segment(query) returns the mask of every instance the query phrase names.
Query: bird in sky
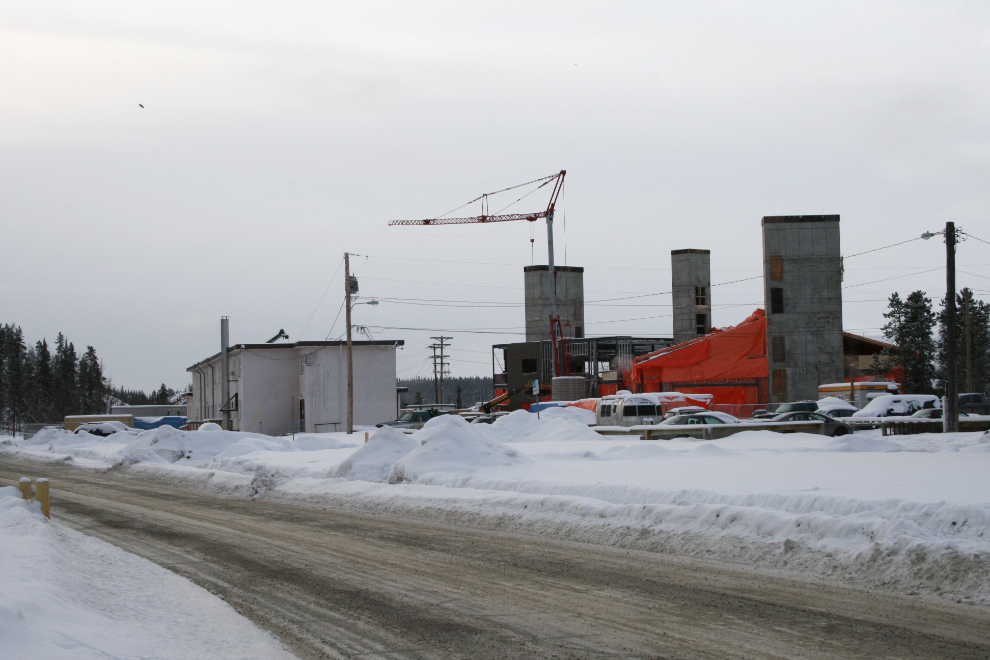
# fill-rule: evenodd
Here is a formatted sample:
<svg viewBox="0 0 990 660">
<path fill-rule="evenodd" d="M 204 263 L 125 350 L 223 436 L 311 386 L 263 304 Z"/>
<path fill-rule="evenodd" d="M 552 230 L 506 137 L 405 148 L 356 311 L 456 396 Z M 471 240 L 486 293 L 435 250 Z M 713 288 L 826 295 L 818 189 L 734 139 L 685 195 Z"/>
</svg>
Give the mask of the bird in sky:
<svg viewBox="0 0 990 660">
<path fill-rule="evenodd" d="M 139 104 L 141 103 L 137 104 L 139 105 L 139 107 L 143 109 L 144 108 L 143 104 Z"/>
</svg>

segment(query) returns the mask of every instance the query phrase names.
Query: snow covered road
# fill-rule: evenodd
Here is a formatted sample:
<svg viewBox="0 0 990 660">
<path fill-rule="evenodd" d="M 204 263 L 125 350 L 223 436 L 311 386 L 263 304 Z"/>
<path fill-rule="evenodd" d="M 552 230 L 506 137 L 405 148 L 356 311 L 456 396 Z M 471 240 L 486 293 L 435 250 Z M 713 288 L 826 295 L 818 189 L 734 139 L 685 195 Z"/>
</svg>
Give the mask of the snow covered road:
<svg viewBox="0 0 990 660">
<path fill-rule="evenodd" d="M 699 560 L 676 560 L 658 554 L 605 548 L 322 509 L 265 500 L 224 499 L 109 473 L 99 474 L 64 465 L 36 463 L 0 457 L 0 484 L 10 484 L 24 473 L 53 479 L 52 518 L 159 563 L 217 593 L 261 627 L 274 633 L 300 657 L 424 658 L 571 657 L 804 658 L 987 658 L 990 652 L 990 613 L 985 607 L 806 583 Z"/>
</svg>

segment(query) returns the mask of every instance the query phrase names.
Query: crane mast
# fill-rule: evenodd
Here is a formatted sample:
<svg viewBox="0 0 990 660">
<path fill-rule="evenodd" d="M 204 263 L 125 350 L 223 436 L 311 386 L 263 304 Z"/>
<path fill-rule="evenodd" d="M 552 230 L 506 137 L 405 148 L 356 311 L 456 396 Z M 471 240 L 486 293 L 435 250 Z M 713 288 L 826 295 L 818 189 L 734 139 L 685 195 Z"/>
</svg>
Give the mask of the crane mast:
<svg viewBox="0 0 990 660">
<path fill-rule="evenodd" d="M 546 210 L 534 213 L 482 215 L 469 217 L 453 218 L 438 218 L 418 220 L 394 220 L 389 222 L 389 226 L 432 225 L 487 223 L 523 220 L 534 222 L 541 218 L 546 218 L 548 246 L 548 262 L 550 278 L 551 307 L 549 316 L 552 344 L 552 371 L 557 376 L 569 374 L 569 361 L 566 355 L 565 339 L 563 335 L 557 308 L 556 274 L 554 258 L 553 223 L 557 198 L 562 190 L 566 170 L 562 170 L 558 173 L 529 183 L 542 182 L 539 188 L 553 183 L 553 190 Z M 495 193 L 487 193 L 468 203 L 484 199 Z M 522 184 L 505 190 L 524 186 L 530 184 Z"/>
</svg>

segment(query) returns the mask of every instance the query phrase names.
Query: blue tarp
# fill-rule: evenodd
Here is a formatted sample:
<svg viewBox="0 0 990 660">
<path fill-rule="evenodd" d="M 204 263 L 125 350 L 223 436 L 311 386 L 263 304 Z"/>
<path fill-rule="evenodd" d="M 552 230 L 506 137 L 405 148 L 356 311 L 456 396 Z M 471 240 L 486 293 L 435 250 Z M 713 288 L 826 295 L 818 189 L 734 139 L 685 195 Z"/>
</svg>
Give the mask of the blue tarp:
<svg viewBox="0 0 990 660">
<path fill-rule="evenodd" d="M 134 429 L 147 430 L 157 428 L 161 426 L 170 426 L 179 428 L 186 424 L 188 418 L 180 416 L 165 416 L 161 417 L 134 417 Z"/>
</svg>

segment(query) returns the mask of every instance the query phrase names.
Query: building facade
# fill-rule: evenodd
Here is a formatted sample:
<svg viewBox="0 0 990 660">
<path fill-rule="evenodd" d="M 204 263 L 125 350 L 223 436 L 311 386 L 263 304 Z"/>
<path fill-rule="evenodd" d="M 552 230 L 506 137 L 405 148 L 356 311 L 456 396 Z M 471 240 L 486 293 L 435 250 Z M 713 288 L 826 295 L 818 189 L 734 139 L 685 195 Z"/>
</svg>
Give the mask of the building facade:
<svg viewBox="0 0 990 660">
<path fill-rule="evenodd" d="M 671 250 L 671 258 L 673 339 L 675 345 L 707 334 L 711 329 L 711 303 L 710 250 L 698 249 Z"/>
<path fill-rule="evenodd" d="M 228 357 L 230 398 L 226 406 L 230 410 L 232 430 L 278 435 L 290 432 L 326 432 L 343 430 L 346 426 L 347 384 L 346 367 L 347 362 L 346 341 L 304 341 L 284 344 L 240 344 L 231 346 Z M 396 415 L 396 351 L 403 341 L 353 341 L 354 401 L 354 425 L 370 425 L 394 419 Z M 225 402 L 221 401 L 221 362 L 219 353 L 189 367 L 193 386 L 187 409 L 189 422 L 221 419 Z"/>
<path fill-rule="evenodd" d="M 525 314 L 526 342 L 551 340 L 550 321 L 552 282 L 548 265 L 535 265 L 524 267 Z M 556 266 L 557 312 L 561 320 L 562 330 L 565 337 L 584 338 L 584 300 L 583 277 L 584 269 L 580 267 Z"/>
<path fill-rule="evenodd" d="M 771 403 L 818 399 L 818 384 L 841 381 L 843 376 L 843 347 L 840 236 L 838 215 L 771 216 L 762 218 L 767 348 L 769 363 L 769 394 Z"/>
</svg>

